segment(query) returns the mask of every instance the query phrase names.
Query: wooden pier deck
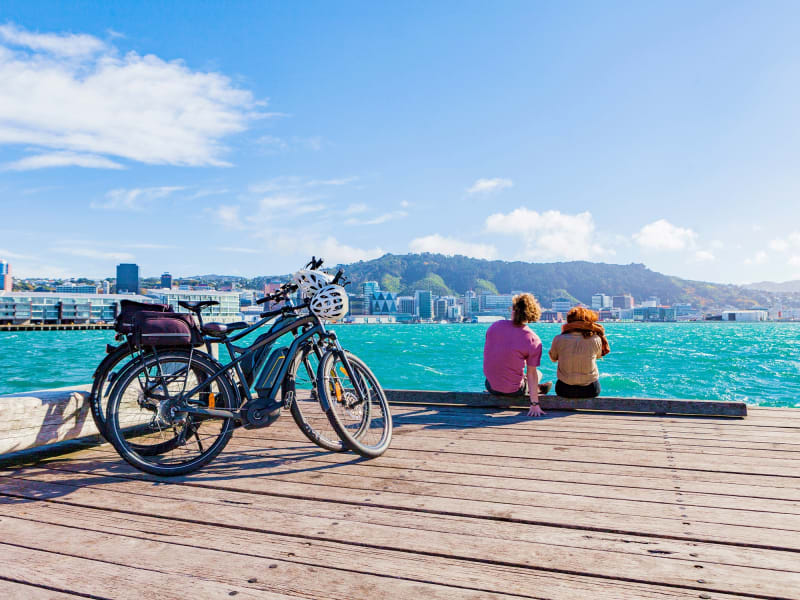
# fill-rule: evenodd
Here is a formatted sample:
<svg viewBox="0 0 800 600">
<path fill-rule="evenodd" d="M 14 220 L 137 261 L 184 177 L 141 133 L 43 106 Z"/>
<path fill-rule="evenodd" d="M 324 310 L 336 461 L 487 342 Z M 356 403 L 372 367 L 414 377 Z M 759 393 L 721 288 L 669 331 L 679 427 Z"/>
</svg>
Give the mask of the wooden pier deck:
<svg viewBox="0 0 800 600">
<path fill-rule="evenodd" d="M 328 454 L 309 444 L 287 414 L 268 430 L 237 431 L 227 450 L 204 470 L 182 479 L 160 480 L 131 470 L 106 444 L 0 471 L 0 598 L 281 598 L 366 599 L 535 598 L 611 600 L 635 598 L 800 598 L 800 410 L 754 408 L 745 420 L 553 412 L 543 419 L 530 419 L 519 411 L 452 407 L 395 406 L 396 431 L 391 449 L 374 461 L 357 460 L 352 454 Z"/>
</svg>

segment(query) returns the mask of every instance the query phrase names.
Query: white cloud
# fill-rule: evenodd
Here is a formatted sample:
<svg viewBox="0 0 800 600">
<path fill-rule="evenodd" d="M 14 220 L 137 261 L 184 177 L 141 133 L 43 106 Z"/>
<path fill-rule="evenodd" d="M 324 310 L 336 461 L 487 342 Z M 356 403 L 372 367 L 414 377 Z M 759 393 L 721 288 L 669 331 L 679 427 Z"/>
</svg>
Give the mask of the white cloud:
<svg viewBox="0 0 800 600">
<path fill-rule="evenodd" d="M 33 257 L 29 255 L 17 253 L 9 250 L 5 248 L 0 248 L 0 259 L 4 259 L 8 262 L 9 259 L 32 259 Z"/>
<path fill-rule="evenodd" d="M 784 238 L 777 238 L 770 241 L 769 244 L 770 249 L 779 252 L 785 252 L 795 248 L 800 248 L 800 232 L 795 231 L 789 234 Z"/>
<path fill-rule="evenodd" d="M 43 156 L 67 152 L 75 153 L 72 164 L 109 168 L 110 164 L 97 162 L 100 157 L 122 158 L 143 163 L 195 166 L 225 165 L 223 138 L 246 129 L 251 119 L 261 116 L 251 92 L 237 87 L 223 74 L 194 71 L 181 61 L 166 61 L 154 55 L 140 55 L 134 52 L 120 55 L 114 47 L 88 35 L 30 33 L 13 25 L 4 25 L 0 31 L 0 79 L 3 83 L 0 107 L 0 145 L 23 145 L 40 149 Z M 48 161 L 40 158 L 41 167 Z"/>
<path fill-rule="evenodd" d="M 519 254 L 519 258 L 530 260 L 555 259 L 578 260 L 594 260 L 610 252 L 595 240 L 595 227 L 591 213 L 587 212 L 571 215 L 552 210 L 541 213 L 521 207 L 507 214 L 499 213 L 491 215 L 486 219 L 486 228 L 488 232 L 504 236 L 512 235 L 521 238 L 525 247 Z"/>
<path fill-rule="evenodd" d="M 772 250 L 780 252 L 784 252 L 788 250 L 790 246 L 786 240 L 780 239 L 774 239 L 769 242 L 769 246 Z"/>
<path fill-rule="evenodd" d="M 362 219 L 350 218 L 345 223 L 349 225 L 375 225 L 402 218 L 408 216 L 408 212 L 400 210 L 382 214 L 369 219 Z"/>
<path fill-rule="evenodd" d="M 224 227 L 230 229 L 239 229 L 243 227 L 239 214 L 240 207 L 235 205 L 221 205 L 207 210 L 216 221 Z"/>
<path fill-rule="evenodd" d="M 307 252 L 316 256 L 323 256 L 327 264 L 348 263 L 378 258 L 386 253 L 382 248 L 378 247 L 370 249 L 363 249 L 340 243 L 333 236 L 329 236 L 324 239 L 308 245 L 309 251 Z"/>
<path fill-rule="evenodd" d="M 767 253 L 764 251 L 758 251 L 753 257 L 745 259 L 744 263 L 747 265 L 753 265 L 764 264 L 767 260 Z"/>
<path fill-rule="evenodd" d="M 44 51 L 55 55 L 74 58 L 87 56 L 108 50 L 107 46 L 100 40 L 92 36 L 84 34 L 51 34 L 31 33 L 12 24 L 0 25 L 0 37 L 10 45 L 24 47 L 36 51 Z"/>
<path fill-rule="evenodd" d="M 248 189 L 251 193 L 258 194 L 267 194 L 275 192 L 287 193 L 288 192 L 297 192 L 304 189 L 322 187 L 336 187 L 348 185 L 359 180 L 358 176 L 353 176 L 325 179 L 311 179 L 295 176 L 281 176 L 262 182 L 250 185 Z"/>
<path fill-rule="evenodd" d="M 155 201 L 166 197 L 177 191 L 184 189 L 178 186 L 163 186 L 159 187 L 124 189 L 117 189 L 109 191 L 106 195 L 106 200 L 102 202 L 91 202 L 90 207 L 96 209 L 130 211 L 142 211 L 152 205 Z"/>
<path fill-rule="evenodd" d="M 90 168 L 117 169 L 123 169 L 123 166 L 105 157 L 88 154 L 80 154 L 73 152 L 56 152 L 36 155 L 27 157 L 2 165 L 1 170 L 10 171 L 24 171 L 44 168 L 74 166 Z"/>
<path fill-rule="evenodd" d="M 471 243 L 458 240 L 454 238 L 446 237 L 436 234 L 426 236 L 414 239 L 409 243 L 410 252 L 419 253 L 427 252 L 448 255 L 460 255 L 477 258 L 491 259 L 497 257 L 497 250 L 493 245 L 489 244 Z"/>
<path fill-rule="evenodd" d="M 287 217 L 306 215 L 323 211 L 326 207 L 323 203 L 315 202 L 313 198 L 291 195 L 286 195 L 280 194 L 262 198 L 258 203 L 258 207 L 256 212 L 245 219 L 250 223 L 256 225 L 283 219 Z"/>
<path fill-rule="evenodd" d="M 693 247 L 697 239 L 697 235 L 692 229 L 677 227 L 664 219 L 660 219 L 643 227 L 639 232 L 633 235 L 634 240 L 643 248 L 653 250 L 667 250 L 671 251 L 682 250 Z"/>
<path fill-rule="evenodd" d="M 789 265 L 794 266 L 800 266 L 800 255 L 794 255 L 790 257 L 788 261 Z"/>
<path fill-rule="evenodd" d="M 699 250 L 694 253 L 693 258 L 693 262 L 712 262 L 716 260 L 716 256 L 711 252 L 707 250 Z"/>
<path fill-rule="evenodd" d="M 488 193 L 497 191 L 514 186 L 512 180 L 503 178 L 491 178 L 493 179 L 480 178 L 474 182 L 472 186 L 466 190 L 468 194 Z"/>
</svg>

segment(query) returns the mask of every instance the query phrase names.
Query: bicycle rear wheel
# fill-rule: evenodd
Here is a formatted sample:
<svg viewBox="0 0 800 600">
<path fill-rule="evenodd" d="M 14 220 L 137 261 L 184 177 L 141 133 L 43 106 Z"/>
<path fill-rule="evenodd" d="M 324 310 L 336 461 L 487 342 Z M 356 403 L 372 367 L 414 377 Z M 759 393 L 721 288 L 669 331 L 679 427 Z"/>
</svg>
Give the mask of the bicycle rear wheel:
<svg viewBox="0 0 800 600">
<path fill-rule="evenodd" d="M 170 476 L 187 474 L 205 465 L 220 453 L 229 440 L 234 428 L 233 419 L 204 416 L 179 411 L 181 407 L 192 406 L 201 408 L 236 409 L 236 393 L 227 378 L 223 377 L 208 381 L 217 368 L 215 361 L 200 352 L 176 350 L 142 356 L 120 374 L 112 389 L 107 407 L 106 424 L 109 440 L 124 460 L 136 468 L 155 475 Z M 174 412 L 165 410 L 177 398 L 181 399 Z M 192 396 L 186 397 L 184 393 L 202 385 Z"/>
<path fill-rule="evenodd" d="M 321 407 L 317 390 L 317 375 L 319 360 L 312 346 L 308 345 L 299 350 L 288 370 L 282 386 L 282 399 L 289 408 L 293 418 L 304 435 L 312 442 L 325 449 L 336 452 L 344 452 L 349 449 L 342 441 Z"/>
<path fill-rule="evenodd" d="M 321 359 L 317 376 L 320 401 L 332 426 L 347 447 L 366 458 L 374 458 L 384 453 L 390 444 L 392 435 L 392 418 L 388 402 L 379 383 L 369 368 L 359 359 L 350 353 L 330 349 Z"/>
</svg>

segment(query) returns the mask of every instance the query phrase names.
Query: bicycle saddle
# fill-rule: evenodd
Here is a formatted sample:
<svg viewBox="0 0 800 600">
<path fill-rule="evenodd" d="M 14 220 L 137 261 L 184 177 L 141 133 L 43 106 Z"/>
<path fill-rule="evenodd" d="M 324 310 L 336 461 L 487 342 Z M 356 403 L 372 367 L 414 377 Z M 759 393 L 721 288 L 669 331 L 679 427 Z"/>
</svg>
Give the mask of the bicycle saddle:
<svg viewBox="0 0 800 600">
<path fill-rule="evenodd" d="M 178 301 L 178 305 L 191 311 L 198 313 L 204 308 L 210 306 L 218 305 L 220 302 L 211 300 L 193 301 L 182 301 Z"/>
<path fill-rule="evenodd" d="M 230 332 L 242 329 L 249 327 L 249 324 L 244 322 L 227 323 L 221 323 L 213 322 L 204 324 L 202 328 L 203 333 L 211 336 L 220 337 Z"/>
</svg>

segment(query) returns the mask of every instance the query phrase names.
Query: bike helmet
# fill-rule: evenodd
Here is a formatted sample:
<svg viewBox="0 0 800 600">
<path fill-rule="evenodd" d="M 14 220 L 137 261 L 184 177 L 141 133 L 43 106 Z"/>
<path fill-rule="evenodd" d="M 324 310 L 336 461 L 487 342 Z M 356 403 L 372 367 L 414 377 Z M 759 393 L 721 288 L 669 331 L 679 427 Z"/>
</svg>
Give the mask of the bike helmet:
<svg viewBox="0 0 800 600">
<path fill-rule="evenodd" d="M 344 317 L 349 311 L 349 303 L 348 296 L 344 288 L 340 285 L 330 284 L 318 291 L 311 301 L 310 305 L 310 309 L 318 318 L 333 321 L 337 321 Z"/>
<path fill-rule="evenodd" d="M 313 298 L 315 294 L 323 288 L 331 283 L 333 276 L 322 271 L 306 269 L 302 269 L 293 275 L 293 280 L 301 291 L 302 295 L 305 299 Z"/>
</svg>

